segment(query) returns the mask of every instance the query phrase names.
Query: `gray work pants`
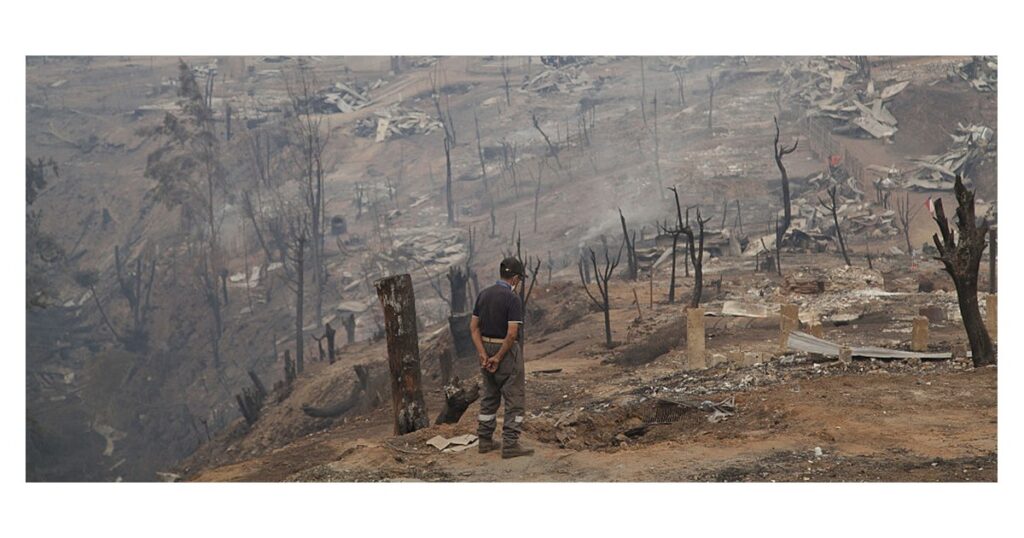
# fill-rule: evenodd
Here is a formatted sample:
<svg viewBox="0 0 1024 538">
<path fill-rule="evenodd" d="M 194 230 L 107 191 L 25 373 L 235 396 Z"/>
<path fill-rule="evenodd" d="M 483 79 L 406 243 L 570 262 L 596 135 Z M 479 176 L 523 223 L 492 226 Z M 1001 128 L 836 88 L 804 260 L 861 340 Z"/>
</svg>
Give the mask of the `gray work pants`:
<svg viewBox="0 0 1024 538">
<path fill-rule="evenodd" d="M 483 394 L 480 401 L 478 436 L 482 438 L 492 438 L 497 426 L 497 414 L 500 402 L 504 400 L 505 412 L 502 433 L 502 437 L 504 445 L 513 445 L 517 443 L 521 432 L 524 418 L 525 398 L 525 369 L 518 345 L 514 345 L 506 354 L 498 366 L 497 372 L 491 373 L 481 367 L 483 382 Z M 501 348 L 500 344 L 484 342 L 484 349 L 490 357 L 496 354 Z"/>
</svg>

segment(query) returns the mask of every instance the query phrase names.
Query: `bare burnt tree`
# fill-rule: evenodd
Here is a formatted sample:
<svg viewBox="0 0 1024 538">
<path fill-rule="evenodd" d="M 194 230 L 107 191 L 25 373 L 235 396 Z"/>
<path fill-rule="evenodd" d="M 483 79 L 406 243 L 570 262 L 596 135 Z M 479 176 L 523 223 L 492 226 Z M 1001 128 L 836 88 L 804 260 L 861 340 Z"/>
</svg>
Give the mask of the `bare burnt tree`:
<svg viewBox="0 0 1024 538">
<path fill-rule="evenodd" d="M 627 253 L 628 275 L 629 279 L 636 280 L 638 275 L 636 254 L 635 247 L 635 232 L 634 230 L 632 240 L 631 240 L 624 216 L 620 207 L 619 209 L 620 221 L 622 228 Z"/>
<path fill-rule="evenodd" d="M 681 205 L 679 200 L 677 187 L 674 186 L 669 188 L 673 193 L 677 211 L 677 221 L 674 227 L 668 227 L 667 222 L 659 225 L 663 233 L 671 236 L 673 241 L 672 245 L 671 256 L 672 261 L 671 270 L 669 296 L 669 303 L 674 305 L 675 297 L 675 287 L 677 262 L 676 261 L 678 241 L 683 232 L 684 228 Z"/>
<path fill-rule="evenodd" d="M 658 132 L 657 93 L 655 90 L 653 100 L 653 120 L 654 162 L 659 195 L 663 200 L 665 196 L 662 179 L 662 174 L 660 166 L 660 149 Z"/>
<path fill-rule="evenodd" d="M 827 202 L 819 197 L 819 201 L 823 208 L 831 212 L 834 224 L 838 244 L 846 266 L 851 266 L 842 232 L 837 213 L 838 208 L 837 199 L 837 187 L 833 186 L 826 189 L 829 196 L 830 202 Z"/>
<path fill-rule="evenodd" d="M 509 75 L 510 73 L 508 65 L 507 57 L 503 55 L 501 62 L 501 73 L 503 80 L 507 106 L 511 106 L 510 91 L 510 84 Z"/>
<path fill-rule="evenodd" d="M 536 184 L 534 202 L 533 227 L 533 232 L 536 233 L 538 229 L 538 221 L 539 199 L 541 189 L 542 173 L 545 162 L 543 159 L 538 166 L 538 172 L 536 178 Z"/>
<path fill-rule="evenodd" d="M 708 127 L 709 131 L 713 131 L 713 118 L 714 96 L 719 84 L 710 72 L 706 77 L 708 85 L 709 97 L 708 120 Z"/>
<path fill-rule="evenodd" d="M 583 287 L 588 296 L 599 309 L 603 311 L 606 337 L 606 347 L 610 349 L 613 345 L 611 339 L 609 293 L 609 281 L 620 260 L 624 243 L 620 243 L 620 247 L 615 258 L 611 259 L 607 245 L 604 246 L 604 268 L 599 267 L 596 254 L 592 248 L 588 248 L 590 259 L 595 275 L 595 282 L 599 291 L 600 300 L 592 294 L 587 284 L 581 266 L 580 276 Z"/>
<path fill-rule="evenodd" d="M 907 255 L 913 255 L 913 248 L 910 236 L 910 225 L 920 211 L 924 206 L 919 206 L 915 208 L 911 208 L 910 195 L 909 191 L 902 194 L 904 195 L 897 195 L 896 200 L 896 209 L 899 226 L 904 238 L 907 249 Z"/>
<path fill-rule="evenodd" d="M 446 174 L 445 193 L 447 212 L 447 221 L 449 226 L 454 226 L 456 222 L 454 201 L 452 189 L 452 177 L 451 154 L 452 144 L 450 139 L 446 136 L 443 141 L 446 165 Z"/>
<path fill-rule="evenodd" d="M 289 224 L 289 230 L 291 239 L 290 248 L 291 253 L 286 256 L 287 261 L 291 264 L 292 268 L 289 286 L 295 294 L 296 302 L 295 319 L 296 373 L 301 374 L 304 369 L 304 355 L 303 351 L 304 341 L 303 335 L 304 329 L 304 292 L 306 265 L 306 246 L 310 238 L 310 234 L 308 222 L 301 214 L 293 218 Z"/>
<path fill-rule="evenodd" d="M 684 89 L 684 77 L 681 69 L 676 66 L 674 66 L 672 70 L 677 82 L 679 97 L 680 107 L 684 107 L 686 104 Z"/>
<path fill-rule="evenodd" d="M 125 336 L 125 345 L 130 348 L 144 350 L 148 341 L 147 328 L 149 314 L 152 310 L 151 301 L 151 294 L 156 273 L 157 258 L 155 254 L 146 255 L 141 253 L 135 260 L 133 264 L 122 257 L 119 246 L 115 246 L 115 271 L 120 291 L 125 300 L 128 304 L 132 320 L 130 329 Z"/>
<path fill-rule="evenodd" d="M 474 109 L 474 122 L 477 147 L 477 151 L 481 169 L 481 175 L 489 208 L 490 217 L 492 229 L 491 232 L 492 238 L 495 232 L 494 228 L 496 227 L 495 204 L 488 180 L 484 153 L 482 149 L 478 118 Z"/>
<path fill-rule="evenodd" d="M 541 135 L 543 139 L 544 139 L 549 151 L 549 155 L 554 158 L 559 169 L 563 169 L 562 165 L 559 159 L 559 148 L 553 144 L 546 133 L 541 128 L 535 111 L 531 113 L 531 119 L 534 127 Z"/>
<path fill-rule="evenodd" d="M 150 194 L 154 200 L 162 202 L 169 208 L 179 208 L 184 227 L 189 231 L 188 240 L 197 242 L 198 260 L 195 266 L 196 281 L 199 294 L 206 299 L 213 322 L 209 333 L 215 366 L 220 367 L 220 340 L 223 334 L 222 306 L 217 284 L 217 276 L 223 265 L 219 236 L 220 222 L 216 215 L 216 209 L 225 192 L 225 170 L 221 162 L 219 144 L 210 103 L 212 96 L 212 81 L 208 81 L 206 95 L 201 91 L 191 68 L 181 60 L 179 64 L 178 91 L 180 114 L 166 113 L 162 124 L 150 131 L 161 139 L 161 145 L 148 155 L 144 176 L 157 182 Z"/>
<path fill-rule="evenodd" d="M 783 234 L 789 229 L 792 219 L 790 193 L 790 186 L 787 171 L 783 163 L 783 157 L 795 151 L 798 145 L 798 141 L 794 141 L 793 145 L 789 147 L 779 144 L 780 132 L 777 117 L 773 117 L 775 128 L 775 134 L 773 144 L 774 149 L 773 151 L 775 162 L 780 172 L 782 191 L 782 200 L 784 211 L 784 217 L 781 228 Z"/>
<path fill-rule="evenodd" d="M 706 219 L 702 219 L 700 209 L 697 208 L 696 215 L 696 219 L 698 227 L 698 237 L 695 245 L 695 234 L 688 222 L 682 230 L 682 232 L 687 238 L 688 248 L 690 256 L 694 269 L 694 285 L 689 306 L 692 308 L 697 308 L 701 302 L 703 287 L 703 274 L 702 267 L 704 247 L 705 229 L 705 224 L 710 221 L 710 217 Z"/>
<path fill-rule="evenodd" d="M 935 202 L 935 219 L 941 235 L 933 233 L 933 241 L 939 253 L 937 257 L 953 280 L 957 293 L 960 312 L 972 351 L 972 360 L 975 367 L 996 363 L 994 347 L 980 312 L 978 300 L 978 279 L 980 263 L 986 244 L 986 235 L 990 227 L 985 218 L 977 219 L 975 212 L 975 194 L 964 186 L 960 175 L 955 178 L 954 191 L 958 206 L 956 212 L 956 233 L 951 229 L 943 208 L 941 199 Z"/>
<path fill-rule="evenodd" d="M 294 82 L 288 82 L 288 91 L 294 116 L 293 129 L 294 142 L 298 149 L 296 154 L 297 166 L 301 173 L 301 193 L 309 218 L 309 251 L 311 266 L 313 270 L 314 300 L 317 326 L 321 326 L 323 317 L 323 298 L 326 286 L 327 273 L 324 253 L 326 229 L 324 187 L 325 168 L 324 153 L 330 138 L 330 126 L 323 126 L 323 118 L 314 107 L 317 79 L 307 68 L 299 67 Z"/>
<path fill-rule="evenodd" d="M 646 87 L 645 78 L 644 59 L 642 55 L 639 58 L 640 63 L 641 85 L 641 90 L 640 103 L 643 123 L 645 128 L 648 126 L 646 112 Z"/>
</svg>

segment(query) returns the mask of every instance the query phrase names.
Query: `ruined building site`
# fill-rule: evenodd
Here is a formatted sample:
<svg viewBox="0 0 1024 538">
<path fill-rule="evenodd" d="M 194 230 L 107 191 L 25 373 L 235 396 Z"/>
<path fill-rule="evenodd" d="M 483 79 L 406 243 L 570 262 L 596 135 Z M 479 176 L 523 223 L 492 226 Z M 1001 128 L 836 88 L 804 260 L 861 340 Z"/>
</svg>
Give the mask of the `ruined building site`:
<svg viewBox="0 0 1024 538">
<path fill-rule="evenodd" d="M 26 251 L 25 476 L 27 481 L 308 482 L 450 481 L 467 482 L 992 482 L 997 480 L 997 119 L 998 59 L 994 56 L 619 56 L 146 56 L 26 57 Z M 520 412 L 487 408 L 495 377 L 487 369 L 491 354 L 524 360 L 525 401 Z M 518 337 L 489 334 L 485 290 L 501 294 Z M 497 422 L 494 441 L 479 428 Z M 508 432 L 521 435 L 510 454 Z"/>
</svg>

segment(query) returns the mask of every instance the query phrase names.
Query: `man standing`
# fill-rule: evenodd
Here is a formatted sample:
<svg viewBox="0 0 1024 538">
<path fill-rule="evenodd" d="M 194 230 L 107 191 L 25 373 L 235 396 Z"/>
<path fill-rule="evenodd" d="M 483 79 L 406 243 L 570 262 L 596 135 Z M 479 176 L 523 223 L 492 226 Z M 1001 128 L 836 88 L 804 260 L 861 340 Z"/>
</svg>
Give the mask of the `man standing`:
<svg viewBox="0 0 1024 538">
<path fill-rule="evenodd" d="M 522 262 L 512 256 L 503 260 L 500 265 L 500 279 L 492 286 L 481 291 L 477 298 L 473 311 L 470 328 L 473 342 L 478 352 L 483 380 L 484 393 L 481 399 L 478 430 L 479 442 L 479 452 L 484 453 L 497 449 L 498 445 L 493 439 L 497 423 L 497 413 L 500 403 L 504 400 L 505 412 L 502 433 L 502 459 L 533 455 L 534 450 L 524 448 L 518 443 L 524 417 L 525 397 L 525 367 L 516 342 L 523 319 L 523 304 L 514 289 L 526 278 Z"/>
</svg>

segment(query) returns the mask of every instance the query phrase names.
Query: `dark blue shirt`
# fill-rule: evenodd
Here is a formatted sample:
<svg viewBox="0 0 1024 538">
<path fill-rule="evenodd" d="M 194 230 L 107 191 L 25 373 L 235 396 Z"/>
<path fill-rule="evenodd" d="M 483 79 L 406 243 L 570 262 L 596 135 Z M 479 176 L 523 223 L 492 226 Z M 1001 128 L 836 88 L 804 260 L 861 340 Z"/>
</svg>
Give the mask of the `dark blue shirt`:
<svg viewBox="0 0 1024 538">
<path fill-rule="evenodd" d="M 479 324 L 482 336 L 493 338 L 502 339 L 506 336 L 509 323 L 523 323 L 523 310 L 520 298 L 506 281 L 498 281 L 496 284 L 481 291 L 476 300 L 473 311 L 473 316 L 479 318 Z"/>
</svg>

